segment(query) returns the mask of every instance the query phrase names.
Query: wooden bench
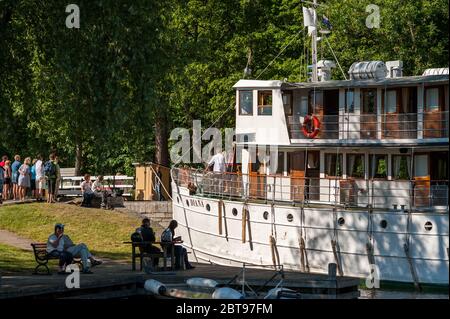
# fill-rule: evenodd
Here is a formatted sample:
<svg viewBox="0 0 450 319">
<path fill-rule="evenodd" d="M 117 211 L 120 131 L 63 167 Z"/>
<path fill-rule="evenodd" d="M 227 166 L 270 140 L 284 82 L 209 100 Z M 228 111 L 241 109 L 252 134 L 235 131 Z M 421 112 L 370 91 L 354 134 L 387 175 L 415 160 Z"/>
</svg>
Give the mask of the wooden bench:
<svg viewBox="0 0 450 319">
<path fill-rule="evenodd" d="M 169 245 L 171 246 L 170 253 L 168 247 L 167 243 L 157 242 L 148 242 L 144 241 L 138 242 L 127 241 L 122 243 L 127 244 L 131 244 L 132 250 L 132 270 L 135 271 L 136 269 L 136 258 L 139 258 L 140 262 L 140 270 L 142 271 L 143 258 L 147 257 L 153 260 L 153 258 L 163 258 L 164 263 L 163 264 L 163 270 L 166 271 L 167 267 L 167 258 L 171 257 L 171 264 L 170 266 L 172 270 L 174 270 L 175 262 L 174 245 Z M 143 251 L 145 246 L 150 244 L 153 245 L 158 244 L 162 247 L 162 252 L 158 253 L 147 253 Z M 137 253 L 136 248 L 140 249 Z"/>
<path fill-rule="evenodd" d="M 45 243 L 31 243 L 31 247 L 32 246 L 35 259 L 38 264 L 35 269 L 33 273 L 34 274 L 39 274 L 39 269 L 42 267 L 46 269 L 46 274 L 49 275 L 51 274 L 47 264 L 48 264 L 49 260 L 54 259 L 60 260 L 59 259 L 59 257 L 49 255 L 47 251 L 47 244 Z M 81 265 L 81 259 L 79 258 L 74 258 L 72 263 L 76 263 Z"/>
</svg>

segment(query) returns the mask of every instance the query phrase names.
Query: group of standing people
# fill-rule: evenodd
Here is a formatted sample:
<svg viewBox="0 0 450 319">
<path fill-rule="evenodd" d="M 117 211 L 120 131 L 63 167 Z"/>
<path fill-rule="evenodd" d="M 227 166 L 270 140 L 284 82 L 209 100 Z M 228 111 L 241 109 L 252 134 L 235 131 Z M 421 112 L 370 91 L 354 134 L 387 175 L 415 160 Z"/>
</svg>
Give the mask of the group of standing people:
<svg viewBox="0 0 450 319">
<path fill-rule="evenodd" d="M 15 155 L 12 164 L 7 155 L 2 156 L 0 164 L 0 201 L 12 199 L 24 201 L 27 195 L 31 192 L 31 197 L 39 201 L 43 201 L 47 192 L 47 203 L 54 203 L 57 195 L 57 186 L 61 177 L 58 162 L 58 158 L 55 153 L 51 153 L 48 161 L 44 163 L 43 158 L 40 154 L 36 158 L 26 157 L 22 164 L 20 155 Z"/>
</svg>

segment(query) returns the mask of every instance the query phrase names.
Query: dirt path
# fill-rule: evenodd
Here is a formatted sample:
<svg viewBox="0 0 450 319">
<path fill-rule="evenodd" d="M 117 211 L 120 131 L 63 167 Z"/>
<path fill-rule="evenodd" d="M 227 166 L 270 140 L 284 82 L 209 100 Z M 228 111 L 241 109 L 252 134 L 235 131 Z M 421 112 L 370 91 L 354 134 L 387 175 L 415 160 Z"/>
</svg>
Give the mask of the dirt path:
<svg viewBox="0 0 450 319">
<path fill-rule="evenodd" d="M 18 248 L 26 250 L 32 250 L 32 248 L 29 244 L 33 241 L 32 240 L 25 238 L 19 236 L 9 231 L 0 229 L 0 244 L 4 244 Z"/>
</svg>

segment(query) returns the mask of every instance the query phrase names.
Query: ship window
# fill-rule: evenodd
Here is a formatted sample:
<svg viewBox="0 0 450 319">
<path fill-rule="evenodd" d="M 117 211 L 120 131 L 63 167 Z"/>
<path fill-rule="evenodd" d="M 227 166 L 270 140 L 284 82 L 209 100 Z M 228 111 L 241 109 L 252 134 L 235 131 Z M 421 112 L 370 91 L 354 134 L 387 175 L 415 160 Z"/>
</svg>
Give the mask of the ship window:
<svg viewBox="0 0 450 319">
<path fill-rule="evenodd" d="M 387 176 L 387 155 L 370 155 L 369 176 L 372 178 L 386 178 Z"/>
<path fill-rule="evenodd" d="M 342 176 L 342 161 L 343 159 L 342 154 L 325 154 L 325 173 L 326 177 L 331 177 Z"/>
<path fill-rule="evenodd" d="M 411 157 L 410 156 L 400 155 L 393 155 L 392 158 L 392 173 L 393 179 L 398 180 L 409 180 L 411 176 L 411 160 L 410 162 Z"/>
<path fill-rule="evenodd" d="M 388 90 L 385 92 L 386 102 L 386 107 L 385 109 L 386 113 L 396 113 L 397 111 L 397 91 L 395 90 Z"/>
<path fill-rule="evenodd" d="M 272 91 L 258 91 L 258 115 L 272 115 Z"/>
<path fill-rule="evenodd" d="M 364 154 L 348 154 L 347 157 L 347 174 L 349 177 L 360 178 L 364 178 L 365 176 Z"/>
<path fill-rule="evenodd" d="M 437 88 L 429 88 L 427 89 L 426 90 L 426 111 L 432 111 L 439 110 L 439 89 Z"/>
<path fill-rule="evenodd" d="M 292 115 L 292 104 L 293 106 L 292 99 L 292 92 L 283 92 L 282 96 L 285 115 Z"/>
<path fill-rule="evenodd" d="M 376 111 L 376 100 L 377 90 L 375 89 L 362 89 L 361 91 L 362 107 L 363 113 L 370 114 L 374 114 Z"/>
<path fill-rule="evenodd" d="M 253 115 L 253 92 L 251 91 L 239 91 L 239 115 Z"/>
<path fill-rule="evenodd" d="M 346 89 L 345 95 L 345 99 L 346 103 L 345 104 L 345 112 L 348 113 L 354 113 L 354 90 L 352 89 Z"/>
</svg>

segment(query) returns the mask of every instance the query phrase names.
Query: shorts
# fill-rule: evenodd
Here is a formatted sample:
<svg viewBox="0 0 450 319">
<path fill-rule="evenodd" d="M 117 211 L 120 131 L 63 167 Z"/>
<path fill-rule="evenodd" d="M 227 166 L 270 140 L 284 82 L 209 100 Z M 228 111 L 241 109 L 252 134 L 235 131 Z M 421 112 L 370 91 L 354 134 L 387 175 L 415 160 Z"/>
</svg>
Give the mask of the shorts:
<svg viewBox="0 0 450 319">
<path fill-rule="evenodd" d="M 45 177 L 41 177 L 37 179 L 36 178 L 35 184 L 35 188 L 38 190 L 42 190 L 47 189 L 47 181 L 46 181 Z"/>
<path fill-rule="evenodd" d="M 32 179 L 31 180 L 30 187 L 31 191 L 37 190 L 36 189 L 36 180 Z"/>
<path fill-rule="evenodd" d="M 19 175 L 21 175 L 17 172 L 13 174 L 12 179 L 12 184 L 18 184 Z"/>
<path fill-rule="evenodd" d="M 8 177 L 4 179 L 4 185 L 10 185 L 11 183 L 11 179 L 12 178 Z"/>
<path fill-rule="evenodd" d="M 56 187 L 56 179 L 48 179 L 47 183 L 49 194 L 54 195 L 55 195 Z"/>
</svg>

